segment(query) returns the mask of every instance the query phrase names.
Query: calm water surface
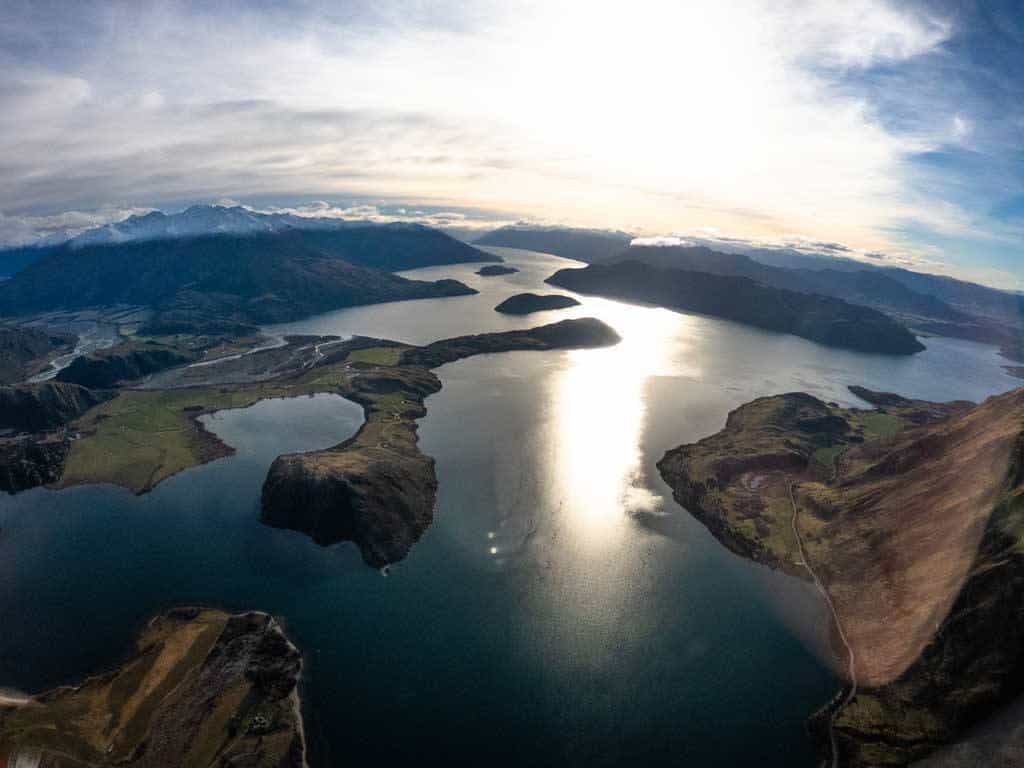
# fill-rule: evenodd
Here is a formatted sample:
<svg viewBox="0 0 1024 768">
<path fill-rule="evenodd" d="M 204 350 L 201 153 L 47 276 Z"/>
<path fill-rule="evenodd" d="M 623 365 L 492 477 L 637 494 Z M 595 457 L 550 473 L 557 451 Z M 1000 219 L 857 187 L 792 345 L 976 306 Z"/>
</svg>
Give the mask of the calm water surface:
<svg viewBox="0 0 1024 768">
<path fill-rule="evenodd" d="M 603 350 L 506 354 L 474 358 L 440 368 L 444 389 L 428 400 L 429 415 L 421 422 L 421 447 L 436 458 L 440 487 L 435 524 L 387 579 L 364 565 L 349 543 L 322 550 L 299 534 L 264 528 L 257 521 L 260 486 L 270 461 L 281 452 L 327 447 L 354 433 L 362 419 L 359 407 L 333 395 L 276 400 L 206 418 L 208 425 L 239 453 L 176 476 L 141 498 L 113 486 L 34 491 L 0 500 L 0 686 L 35 690 L 74 679 L 118 660 L 145 619 L 167 606 L 192 603 L 263 609 L 281 616 L 308 659 L 304 684 L 313 754 L 323 766 L 370 760 L 382 765 L 445 759 L 454 764 L 577 765 L 812 766 L 803 724 L 806 716 L 830 697 L 837 684 L 822 645 L 823 612 L 807 586 L 730 556 L 672 500 L 653 465 L 666 449 L 719 430 L 729 409 L 757 396 L 799 389 L 852 405 L 846 385 L 856 383 L 931 399 L 980 398 L 1015 386 L 990 347 L 933 338 L 919 356 L 896 359 L 830 350 L 797 338 L 764 333 L 716 320 L 584 297 L 582 307 L 516 319 L 497 314 L 492 307 L 514 292 L 543 289 L 542 278 L 573 262 L 523 251 L 499 250 L 520 273 L 506 277 L 478 278 L 473 264 L 408 272 L 422 278 L 455 277 L 481 290 L 481 295 L 351 309 L 271 329 L 276 332 L 362 334 L 421 343 L 460 334 L 528 326 L 572 316 L 601 316 L 624 336 L 621 345 Z"/>
</svg>

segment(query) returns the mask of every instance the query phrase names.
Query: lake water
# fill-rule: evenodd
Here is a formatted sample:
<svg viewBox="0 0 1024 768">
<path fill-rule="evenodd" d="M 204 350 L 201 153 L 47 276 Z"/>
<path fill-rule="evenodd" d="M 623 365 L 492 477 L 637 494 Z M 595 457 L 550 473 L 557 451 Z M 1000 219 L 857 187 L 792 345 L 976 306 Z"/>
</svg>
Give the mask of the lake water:
<svg viewBox="0 0 1024 768">
<path fill-rule="evenodd" d="M 354 433 L 363 418 L 359 407 L 333 395 L 270 401 L 206 418 L 208 425 L 239 453 L 173 477 L 142 497 L 108 486 L 30 491 L 0 502 L 0 687 L 37 691 L 116 663 L 147 617 L 169 606 L 196 603 L 269 611 L 281 617 L 307 659 L 303 690 L 313 757 L 320 765 L 433 763 L 501 765 L 812 766 L 804 722 L 838 687 L 822 642 L 825 614 L 808 586 L 731 556 L 673 501 L 653 466 L 666 449 L 719 430 L 729 410 L 756 396 L 801 389 L 844 404 L 857 402 L 844 388 L 854 383 L 932 399 L 981 398 L 1016 386 L 990 347 L 930 338 L 927 351 L 909 358 L 886 358 L 827 349 L 801 339 L 757 331 L 721 321 L 586 297 L 578 308 L 517 318 L 494 313 L 494 305 L 518 291 L 544 289 L 542 278 L 573 262 L 528 252 L 497 249 L 520 273 L 481 279 L 472 265 L 437 267 L 406 274 L 427 279 L 452 276 L 482 290 L 478 296 L 390 304 L 335 312 L 269 331 L 372 335 L 419 343 L 461 334 L 534 325 L 572 316 L 599 316 L 620 331 L 622 344 L 603 350 L 513 353 L 468 359 L 437 370 L 445 388 L 429 399 L 420 431 L 422 450 L 436 458 L 440 489 L 434 526 L 387 578 L 365 566 L 351 543 L 322 549 L 299 534 L 262 527 L 257 520 L 260 488 L 267 468 L 278 453 L 327 447 Z"/>
</svg>

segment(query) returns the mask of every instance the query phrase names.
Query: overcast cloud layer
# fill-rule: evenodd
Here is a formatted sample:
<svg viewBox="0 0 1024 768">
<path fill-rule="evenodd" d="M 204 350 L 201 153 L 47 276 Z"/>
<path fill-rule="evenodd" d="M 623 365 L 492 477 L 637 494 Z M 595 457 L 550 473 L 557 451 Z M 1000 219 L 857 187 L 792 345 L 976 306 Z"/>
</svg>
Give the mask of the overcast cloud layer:
<svg viewBox="0 0 1024 768">
<path fill-rule="evenodd" d="M 764 241 L 822 241 L 995 283 L 1017 284 L 1024 225 L 1024 52 L 1024 24 L 1012 4 L 890 4 L 878 0 L 790 3 L 726 2 L 601 4 L 566 2 L 422 3 L 287 3 L 6 2 L 0 6 L 0 240 L 23 242 L 154 206 L 171 207 L 228 197 L 268 208 L 326 199 L 339 209 L 372 204 L 396 217 L 448 213 L 485 223 L 513 217 L 627 229 L 641 234 L 690 233 Z"/>
</svg>

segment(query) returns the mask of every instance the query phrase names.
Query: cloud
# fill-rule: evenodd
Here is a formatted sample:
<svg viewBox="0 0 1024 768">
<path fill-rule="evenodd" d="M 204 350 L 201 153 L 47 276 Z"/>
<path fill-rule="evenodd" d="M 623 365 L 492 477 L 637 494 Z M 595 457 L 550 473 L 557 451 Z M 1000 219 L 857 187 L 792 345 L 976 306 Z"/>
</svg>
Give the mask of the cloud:
<svg viewBox="0 0 1024 768">
<path fill-rule="evenodd" d="M 853 67 L 865 69 L 880 63 L 902 62 L 932 51 L 949 39 L 954 27 L 948 20 L 925 13 L 915 12 L 914 8 L 865 0 L 847 0 L 841 3 L 821 0 L 806 5 L 787 5 L 787 9 L 798 28 L 794 34 L 805 41 L 800 54 L 816 66 Z"/>
<path fill-rule="evenodd" d="M 713 227 L 758 239 L 802 231 L 811 241 L 852 243 L 855 249 L 891 252 L 910 223 L 974 234 L 988 223 L 971 202 L 946 193 L 950 171 L 936 185 L 914 160 L 956 142 L 984 152 L 996 124 L 975 100 L 955 110 L 926 74 L 951 55 L 962 27 L 925 7 L 875 0 L 763 3 L 746 0 L 667 3 L 642 0 L 626 5 L 547 1 L 459 3 L 289 2 L 278 4 L 165 2 L 56 4 L 11 2 L 0 37 L 0 129 L 0 209 L 10 218 L 64 210 L 166 205 L 178 201 L 308 196 L 403 200 L 408 205 L 452 210 L 475 206 L 585 225 L 655 232 Z M 894 81 L 895 74 L 921 70 L 924 76 Z"/>
<path fill-rule="evenodd" d="M 945 260 L 940 250 L 932 246 L 894 247 L 884 252 L 859 249 L 842 243 L 821 242 L 799 235 L 788 235 L 776 238 L 748 238 L 726 235 L 716 231 L 702 230 L 693 232 L 639 237 L 632 241 L 635 245 L 658 246 L 702 246 L 727 253 L 743 254 L 756 258 L 758 254 L 767 252 L 813 257 L 826 260 L 835 258 L 862 262 L 866 265 L 904 268 L 920 272 L 945 275 L 984 284 L 1003 289 L 1024 286 L 1019 274 L 1002 269 L 975 265 L 959 265 Z"/>
<path fill-rule="evenodd" d="M 49 244 L 63 241 L 90 229 L 107 224 L 121 221 L 133 215 L 140 215 L 150 212 L 151 208 L 132 207 L 128 208 L 108 208 L 91 211 L 70 211 L 49 215 L 40 215 L 6 216 L 0 212 L 0 246 L 9 247 Z"/>
<path fill-rule="evenodd" d="M 444 230 L 457 230 L 461 233 L 484 232 L 511 223 L 511 219 L 497 212 L 473 210 L 427 210 L 403 207 L 396 204 L 384 205 L 369 203 L 342 205 L 320 200 L 293 205 L 248 205 L 231 198 L 219 198 L 211 204 L 228 207 L 240 206 L 255 212 L 271 214 L 287 214 L 307 218 L 332 218 L 342 220 L 382 223 L 400 222 L 421 224 Z M 71 211 L 48 215 L 0 216 L 0 247 L 16 247 L 30 245 L 47 245 L 63 242 L 93 228 L 122 221 L 134 215 L 142 215 L 155 209 L 147 207 L 133 207 L 121 208 L 107 207 L 91 211 Z M 178 208 L 166 208 L 164 212 L 171 213 L 177 212 Z"/>
<path fill-rule="evenodd" d="M 338 206 L 322 200 L 318 200 L 306 204 L 291 206 L 246 207 L 264 213 L 285 213 L 308 218 L 332 218 L 380 223 L 400 222 L 421 224 L 441 229 L 451 229 L 474 230 L 482 233 L 511 223 L 507 218 L 503 218 L 499 215 L 478 213 L 470 214 L 462 211 L 444 210 L 430 211 L 392 206 L 386 210 L 374 204 L 360 204 L 345 206 Z"/>
<path fill-rule="evenodd" d="M 969 137 L 973 129 L 973 125 L 970 120 L 959 114 L 955 114 L 952 119 L 952 124 L 951 128 L 954 141 L 962 143 Z"/>
</svg>

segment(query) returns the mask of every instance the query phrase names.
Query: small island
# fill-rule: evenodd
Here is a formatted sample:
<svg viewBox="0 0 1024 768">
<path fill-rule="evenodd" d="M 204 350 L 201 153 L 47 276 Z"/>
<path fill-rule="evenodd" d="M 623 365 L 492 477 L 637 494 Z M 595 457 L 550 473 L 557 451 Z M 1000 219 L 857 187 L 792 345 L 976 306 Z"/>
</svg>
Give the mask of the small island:
<svg viewBox="0 0 1024 768">
<path fill-rule="evenodd" d="M 272 617 L 257 612 L 234 615 L 211 609 L 178 608 L 157 617 L 146 626 L 128 659 L 114 670 L 92 677 L 77 685 L 61 687 L 32 697 L 0 696 L 0 765 L 67 766 L 194 766 L 201 768 L 244 765 L 256 768 L 306 768 L 306 749 L 297 685 L 303 664 L 299 653 Z"/>
<path fill-rule="evenodd" d="M 516 268 L 501 264 L 485 265 L 477 270 L 475 274 L 486 277 L 512 274 L 520 271 Z"/>
<path fill-rule="evenodd" d="M 851 386 L 851 391 L 875 409 L 842 408 L 800 392 L 761 398 L 730 412 L 724 430 L 699 442 L 670 450 L 657 465 L 677 500 L 733 552 L 810 581 L 821 591 L 832 617 L 831 635 L 836 670 L 847 683 L 834 700 L 811 718 L 811 728 L 823 760 L 857 768 L 910 764 L 963 736 L 974 725 L 1024 693 L 1024 622 L 1019 609 L 1024 587 L 1024 387 L 975 405 L 969 402 L 932 403 Z"/>
<path fill-rule="evenodd" d="M 579 302 L 571 297 L 557 294 L 547 294 L 521 293 L 510 297 L 495 307 L 495 311 L 506 314 L 523 315 L 541 311 L 562 309 L 580 305 Z"/>
</svg>

